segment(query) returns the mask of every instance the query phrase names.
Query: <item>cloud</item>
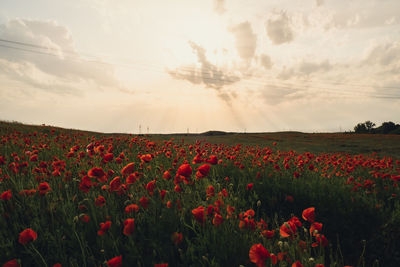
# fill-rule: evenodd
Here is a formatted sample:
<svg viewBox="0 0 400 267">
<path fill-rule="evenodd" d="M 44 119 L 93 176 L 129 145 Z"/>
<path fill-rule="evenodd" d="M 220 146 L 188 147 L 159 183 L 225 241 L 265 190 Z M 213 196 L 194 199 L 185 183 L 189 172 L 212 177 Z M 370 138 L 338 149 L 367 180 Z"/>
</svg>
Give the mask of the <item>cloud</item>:
<svg viewBox="0 0 400 267">
<path fill-rule="evenodd" d="M 291 27 L 290 19 L 289 18 L 285 12 L 281 12 L 281 13 L 275 16 L 275 18 L 268 19 L 266 23 L 266 29 L 268 37 L 269 37 L 273 44 L 278 45 L 285 43 L 291 42 L 292 41 L 294 37 L 293 35 L 293 31 Z"/>
<path fill-rule="evenodd" d="M 354 3 L 346 4 L 345 8 L 341 8 L 337 10 L 330 10 L 330 21 L 325 27 L 329 29 L 362 29 L 384 27 L 396 25 L 400 24 L 400 18 L 398 10 L 400 9 L 400 1 L 386 0 L 388 1 L 354 1 Z M 360 5 L 366 6 L 360 10 Z"/>
<path fill-rule="evenodd" d="M 256 34 L 252 31 L 251 24 L 247 21 L 242 23 L 241 23 L 230 28 L 230 31 L 234 34 L 236 47 L 240 57 L 245 60 L 251 60 L 254 56 L 257 44 L 257 38 Z"/>
<path fill-rule="evenodd" d="M 273 64 L 270 57 L 268 55 L 262 54 L 260 57 L 260 62 L 262 66 L 266 69 L 271 69 L 271 68 Z"/>
<path fill-rule="evenodd" d="M 400 65 L 400 42 L 395 42 L 391 43 L 388 43 L 376 45 L 370 49 L 370 50 L 367 56 L 363 61 L 362 64 L 369 65 L 377 65 L 386 66 L 394 64 Z"/>
<path fill-rule="evenodd" d="M 89 83 L 102 88 L 108 87 L 121 88 L 114 75 L 113 66 L 100 61 L 87 60 L 80 55 L 75 49 L 71 33 L 67 28 L 54 21 L 49 21 L 18 19 L 11 19 L 6 24 L 0 25 L 0 39 L 9 40 L 0 42 L 2 46 L 0 50 L 0 58 L 2 62 L 0 66 L 10 78 L 25 82 L 37 88 L 49 89 L 54 85 L 54 92 L 59 92 L 67 89 L 67 87 L 56 87 L 62 84 L 85 83 Z"/>
<path fill-rule="evenodd" d="M 400 76 L 398 75 L 400 72 L 400 41 L 393 42 L 388 42 L 384 43 L 376 44 L 371 47 L 367 49 L 366 54 L 364 58 L 360 63 L 358 67 L 366 72 L 368 72 L 370 77 L 376 77 L 373 83 L 374 87 L 376 93 L 385 95 L 390 96 L 400 96 Z"/>
<path fill-rule="evenodd" d="M 299 77 L 308 76 L 315 73 L 321 73 L 330 71 L 332 68 L 332 64 L 328 61 L 330 60 L 326 60 L 319 62 L 318 62 L 304 61 L 304 60 L 299 63 L 293 67 L 289 68 L 284 67 L 280 73 L 277 76 L 278 79 L 286 80 L 291 78 L 294 77 Z"/>
<path fill-rule="evenodd" d="M 299 66 L 298 68 L 298 72 L 303 75 L 308 75 L 317 72 L 324 72 L 329 71 L 332 67 L 328 59 L 318 63 L 316 62 L 310 62 L 302 61 Z"/>
<path fill-rule="evenodd" d="M 222 15 L 226 10 L 224 6 L 225 6 L 225 0 L 214 0 L 214 11 L 219 14 Z"/>
<path fill-rule="evenodd" d="M 50 92 L 56 93 L 62 95 L 82 95 L 76 88 L 70 86 L 66 83 L 59 80 L 53 76 L 43 72 L 39 69 L 31 62 L 11 62 L 0 58 L 0 72 L 4 77 L 4 78 L 16 81 L 21 82 L 26 85 L 29 85 L 35 88 L 39 88 L 45 91 Z"/>
<path fill-rule="evenodd" d="M 295 77 L 295 72 L 294 68 L 287 68 L 285 65 L 282 70 L 277 76 L 278 79 L 285 80 L 292 78 L 294 75 Z"/>
<path fill-rule="evenodd" d="M 324 4 L 324 0 L 315 0 L 316 6 L 322 6 Z"/>
<path fill-rule="evenodd" d="M 207 87 L 219 90 L 225 86 L 230 85 L 239 81 L 240 77 L 233 74 L 228 74 L 221 69 L 214 65 L 209 62 L 206 56 L 206 50 L 202 47 L 191 41 L 189 41 L 189 45 L 190 45 L 197 56 L 197 60 L 200 65 L 200 69 L 194 65 L 183 66 L 173 70 L 169 70 L 167 71 L 170 75 L 176 79 L 186 80 L 194 84 L 203 84 Z"/>
<path fill-rule="evenodd" d="M 266 103 L 270 105 L 276 105 L 283 102 L 288 101 L 292 101 L 296 99 L 301 98 L 306 96 L 306 91 L 299 89 L 294 88 L 292 85 L 269 84 L 264 86 L 264 87 L 259 93 L 260 98 Z"/>
</svg>

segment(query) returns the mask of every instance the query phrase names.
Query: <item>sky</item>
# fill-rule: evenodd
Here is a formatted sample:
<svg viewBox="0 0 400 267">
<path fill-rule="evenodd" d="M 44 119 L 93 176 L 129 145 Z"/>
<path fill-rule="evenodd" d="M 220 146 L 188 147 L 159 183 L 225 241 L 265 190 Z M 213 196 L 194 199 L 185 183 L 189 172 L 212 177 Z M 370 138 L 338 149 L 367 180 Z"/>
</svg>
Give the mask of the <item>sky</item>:
<svg viewBox="0 0 400 267">
<path fill-rule="evenodd" d="M 379 125 L 387 120 L 399 123 L 400 113 L 400 0 L 254 0 L 250 1 L 230 0 L 117 0 L 34 0 L 0 0 L 0 120 L 16 121 L 32 124 L 42 124 L 101 132 L 144 133 L 204 132 L 210 130 L 258 132 L 280 131 L 333 132 L 351 130 L 357 123 L 369 120 Z"/>
</svg>

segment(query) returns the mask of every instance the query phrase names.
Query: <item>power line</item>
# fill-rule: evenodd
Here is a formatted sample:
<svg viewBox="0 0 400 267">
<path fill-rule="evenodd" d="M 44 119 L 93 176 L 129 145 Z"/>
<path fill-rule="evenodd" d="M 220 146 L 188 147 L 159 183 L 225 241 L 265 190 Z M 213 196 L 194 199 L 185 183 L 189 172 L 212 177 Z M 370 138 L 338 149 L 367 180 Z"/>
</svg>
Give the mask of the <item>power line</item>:
<svg viewBox="0 0 400 267">
<path fill-rule="evenodd" d="M 250 84 L 262 86 L 268 86 L 281 89 L 298 90 L 318 90 L 319 92 L 332 93 L 347 96 L 365 96 L 386 99 L 398 99 L 400 96 L 391 94 L 369 94 L 364 91 L 342 91 L 334 90 L 331 88 L 326 88 L 307 86 L 300 87 L 297 85 L 283 83 L 274 81 L 272 84 L 271 81 L 253 79 L 240 80 L 245 84 Z M 203 77 L 203 76 L 198 77 L 199 80 L 209 86 L 218 88 L 218 83 L 228 83 L 232 84 L 236 82 L 240 81 L 239 77 L 235 79 L 228 75 L 228 78 Z M 146 70 L 165 74 L 165 69 L 163 70 L 154 66 L 151 68 L 143 68 L 144 64 L 129 64 L 108 63 L 96 60 L 88 60 L 88 62 L 93 62 L 106 65 L 113 64 L 124 67 L 134 69 Z M 53 56 L 59 58 L 61 56 L 56 54 L 24 48 L 1 44 L 0 47 L 43 55 Z M 49 49 L 48 47 L 9 40 L 0 39 L 0 41 L 20 45 L 43 49 Z M 197 73 L 204 75 L 210 75 L 214 70 L 206 71 L 201 71 L 197 68 L 186 67 L 182 67 L 178 70 L 184 70 Z M 73 51 L 73 57 L 69 56 L 68 59 L 73 60 L 83 60 Z M 373 88 L 372 86 L 362 85 L 357 85 L 353 84 L 352 86 L 355 86 Z M 379 88 L 400 89 L 399 87 L 381 87 Z M 333 84 L 347 86 L 347 84 L 338 82 Z M 178 76 L 179 79 L 179 72 L 175 72 Z M 208 85 L 206 82 L 212 83 Z M 51 50 L 57 50 L 55 49 L 50 49 Z M 218 70 L 216 71 L 223 72 Z M 360 94 L 353 94 L 358 93 Z"/>
<path fill-rule="evenodd" d="M 52 50 L 55 48 L 45 47 L 47 46 L 42 46 L 34 44 L 22 42 L 10 40 L 2 39 L 0 37 L 0 41 L 3 42 L 15 44 L 25 46 L 31 47 L 44 49 L 48 50 Z"/>
<path fill-rule="evenodd" d="M 25 42 L 11 40 L 5 39 L 0 38 L 0 41 L 3 42 L 26 46 L 48 50 L 59 51 L 58 49 L 53 48 Z M 346 83 L 334 81 L 311 81 L 302 79 L 301 81 L 307 82 L 311 82 L 315 83 L 315 82 L 324 84 L 335 85 L 352 86 L 359 87 L 372 88 L 372 86 L 363 84 Z M 188 66 L 181 66 L 178 70 L 184 70 L 191 71 L 203 74 L 210 74 L 206 71 L 201 71 L 197 68 L 192 67 Z M 155 65 L 140 63 L 141 64 L 133 63 L 128 64 L 130 65 L 134 64 L 138 65 L 158 68 L 160 71 L 159 65 Z M 68 53 L 72 54 L 78 58 L 76 51 L 69 50 L 65 49 L 61 49 L 63 53 Z M 99 55 L 84 53 L 80 52 L 80 55 L 97 58 Z M 387 89 L 400 89 L 400 87 L 390 86 L 380 86 L 380 88 Z M 257 79 L 253 77 L 252 78 L 253 81 L 261 82 L 265 82 L 265 79 Z M 37 51 L 28 50 L 32 52 L 37 53 Z M 103 63 L 105 62 L 98 61 L 98 63 Z M 100 56 L 108 56 L 104 54 Z M 59 55 L 54 55 L 57 56 Z M 122 63 L 125 64 L 127 63 Z M 209 70 L 212 71 L 214 70 Z M 219 71 L 221 70 L 216 70 Z"/>
<path fill-rule="evenodd" d="M 42 49 L 60 51 L 57 49 L 53 48 L 24 42 L 4 39 L 0 38 L 0 41 L 19 45 L 26 46 Z M 372 86 L 363 84 L 352 84 L 333 81 L 328 82 L 324 81 L 317 81 L 318 83 L 334 85 L 338 85 L 351 86 L 361 87 L 372 88 Z M 201 71 L 197 68 L 192 67 L 188 66 L 183 66 L 178 69 L 183 70 L 192 71 L 203 74 L 210 74 L 206 71 Z M 62 50 L 63 53 L 70 53 L 74 55 L 74 56 L 78 56 L 76 52 L 71 50 L 63 49 Z M 159 65 L 153 65 L 140 63 L 139 65 L 158 68 L 160 71 Z M 400 89 L 400 87 L 390 86 L 382 86 L 379 88 L 394 89 Z M 91 57 L 98 57 L 99 55 L 90 54 L 86 53 L 80 53 L 81 55 Z M 265 82 L 265 79 L 257 79 L 252 76 L 252 81 Z M 300 81 L 311 82 L 315 83 L 316 81 L 302 80 Z M 35 53 L 37 53 L 37 51 L 28 50 Z M 105 62 L 97 61 L 100 63 L 104 63 Z M 130 64 L 135 64 L 134 62 Z M 57 56 L 59 55 L 54 55 Z M 127 63 L 122 63 L 125 64 Z M 214 70 L 209 70 L 212 71 Z M 221 70 L 216 70 L 219 71 Z"/>
<path fill-rule="evenodd" d="M 0 44 L 0 48 L 1 47 L 17 50 L 28 52 L 30 52 L 43 55 L 55 56 L 58 57 L 58 55 L 54 54 L 47 53 L 39 51 L 36 51 L 28 49 L 16 47 Z"/>
</svg>

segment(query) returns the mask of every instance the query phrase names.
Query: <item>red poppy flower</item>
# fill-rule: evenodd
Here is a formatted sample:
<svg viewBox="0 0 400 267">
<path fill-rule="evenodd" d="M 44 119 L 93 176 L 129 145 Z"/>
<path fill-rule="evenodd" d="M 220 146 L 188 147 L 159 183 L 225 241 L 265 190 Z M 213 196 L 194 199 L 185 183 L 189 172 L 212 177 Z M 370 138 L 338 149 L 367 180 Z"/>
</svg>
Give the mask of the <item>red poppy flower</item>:
<svg viewBox="0 0 400 267">
<path fill-rule="evenodd" d="M 183 235 L 182 233 L 174 232 L 171 237 L 172 242 L 177 245 L 181 243 L 183 239 Z"/>
<path fill-rule="evenodd" d="M 226 189 L 224 187 L 220 193 L 221 196 L 221 193 L 223 197 L 228 197 L 228 193 Z"/>
<path fill-rule="evenodd" d="M 131 235 L 134 231 L 135 227 L 134 219 L 127 219 L 124 221 L 124 225 L 123 234 L 127 236 Z"/>
<path fill-rule="evenodd" d="M 209 205 L 207 208 L 206 212 L 207 216 L 212 216 L 214 212 L 215 209 L 214 208 L 212 205 Z"/>
<path fill-rule="evenodd" d="M 81 214 L 79 217 L 79 218 L 82 222 L 87 223 L 90 221 L 90 216 L 89 216 L 86 214 Z"/>
<path fill-rule="evenodd" d="M 255 211 L 252 209 L 247 210 L 244 214 L 244 217 L 254 217 L 255 215 Z"/>
<path fill-rule="evenodd" d="M 101 207 L 105 205 L 106 201 L 104 197 L 100 195 L 99 194 L 98 198 L 95 199 L 95 205 Z"/>
<path fill-rule="evenodd" d="M 162 263 L 160 264 L 154 264 L 154 267 L 168 267 L 168 263 Z"/>
<path fill-rule="evenodd" d="M 40 183 L 38 187 L 39 194 L 43 196 L 44 195 L 48 193 L 50 190 L 51 192 L 51 189 L 48 183 L 46 182 L 42 182 L 44 183 Z"/>
<path fill-rule="evenodd" d="M 108 162 L 112 161 L 114 156 L 113 153 L 108 153 L 103 156 L 103 160 L 104 162 Z"/>
<path fill-rule="evenodd" d="M 107 179 L 106 174 L 103 170 L 103 169 L 98 167 L 94 167 L 88 171 L 88 177 L 95 178 L 100 182 L 102 183 L 107 182 Z"/>
<path fill-rule="evenodd" d="M 107 221 L 104 223 L 100 223 L 100 230 L 98 231 L 98 235 L 100 236 L 105 234 L 108 231 L 111 226 L 111 221 Z"/>
<path fill-rule="evenodd" d="M 120 177 L 116 177 L 110 182 L 109 187 L 110 185 L 110 190 L 113 191 L 119 191 L 121 187 L 121 181 Z"/>
<path fill-rule="evenodd" d="M 163 178 L 166 180 L 170 180 L 172 177 L 169 171 L 165 171 L 163 175 Z"/>
<path fill-rule="evenodd" d="M 204 178 L 206 176 L 209 174 L 210 169 L 210 165 L 206 164 L 201 165 L 199 168 L 198 166 L 198 170 Z"/>
<path fill-rule="evenodd" d="M 148 194 L 153 195 L 156 181 L 154 180 L 150 181 L 146 186 L 146 190 L 150 193 Z"/>
<path fill-rule="evenodd" d="M 293 263 L 292 266 L 293 267 L 303 267 L 303 266 L 300 261 L 297 261 Z"/>
<path fill-rule="evenodd" d="M 190 177 L 192 173 L 192 169 L 190 165 L 188 164 L 182 164 L 178 169 L 178 170 L 177 174 L 185 177 Z"/>
<path fill-rule="evenodd" d="M 4 200 L 7 201 L 5 200 L 10 200 L 12 197 L 12 193 L 10 189 L 4 192 L 0 195 L 0 199 Z"/>
<path fill-rule="evenodd" d="M 145 209 L 148 207 L 149 201 L 146 197 L 143 196 L 139 201 L 140 205 Z"/>
<path fill-rule="evenodd" d="M 270 254 L 268 250 L 261 244 L 259 243 L 260 244 L 255 244 L 250 248 L 249 255 L 250 261 L 254 263 L 259 267 L 263 267 L 266 266 L 266 261 L 269 257 L 270 259 Z"/>
<path fill-rule="evenodd" d="M 192 213 L 195 218 L 198 222 L 203 223 L 205 222 L 205 208 L 203 206 L 199 206 L 198 208 L 192 210 Z"/>
<path fill-rule="evenodd" d="M 310 230 L 310 234 L 315 235 L 319 232 L 323 231 L 322 230 L 322 228 L 323 224 L 321 223 L 315 222 L 311 224 Z"/>
<path fill-rule="evenodd" d="M 18 193 L 21 195 L 24 196 L 32 196 L 38 191 L 35 189 L 24 189 Z"/>
<path fill-rule="evenodd" d="M 265 238 L 269 239 L 273 238 L 275 234 L 275 230 L 269 231 L 270 230 L 265 230 L 261 232 L 262 236 L 267 237 Z"/>
<path fill-rule="evenodd" d="M 174 189 L 175 192 L 180 193 L 184 190 L 177 184 Z"/>
<path fill-rule="evenodd" d="M 295 216 L 294 216 L 289 220 L 292 222 L 298 227 L 301 227 L 302 225 L 302 224 L 299 219 Z"/>
<path fill-rule="evenodd" d="M 233 217 L 233 215 L 235 211 L 235 207 L 229 205 L 228 204 L 226 208 L 227 214 L 227 216 L 225 217 L 229 218 Z"/>
<path fill-rule="evenodd" d="M 136 182 L 139 178 L 137 174 L 136 176 L 136 173 L 133 173 L 129 175 L 128 176 L 126 179 L 126 184 L 132 184 Z"/>
<path fill-rule="evenodd" d="M 301 240 L 300 240 L 298 244 L 299 248 L 303 250 L 304 252 L 307 248 L 307 243 L 305 241 Z"/>
<path fill-rule="evenodd" d="M 138 212 L 139 210 L 139 206 L 135 204 L 131 204 L 125 207 L 125 213 L 127 213 Z"/>
<path fill-rule="evenodd" d="M 152 158 L 151 154 L 144 154 L 146 155 L 142 155 L 141 158 L 142 162 L 146 162 L 147 163 L 151 161 L 152 159 Z"/>
<path fill-rule="evenodd" d="M 163 202 L 165 197 L 165 196 L 167 192 L 167 191 L 163 189 L 163 190 L 160 191 L 160 197 Z"/>
<path fill-rule="evenodd" d="M 272 264 L 276 265 L 278 260 L 278 257 L 276 255 L 272 254 L 270 256 L 272 263 Z"/>
<path fill-rule="evenodd" d="M 315 208 L 313 207 L 312 207 L 305 209 L 302 213 L 302 215 L 303 219 L 311 223 L 313 223 L 315 219 Z"/>
<path fill-rule="evenodd" d="M 285 252 L 279 252 L 278 255 L 278 260 L 281 261 L 285 259 L 285 256 L 289 253 L 287 251 Z"/>
<path fill-rule="evenodd" d="M 92 182 L 90 178 L 86 175 L 84 176 L 83 176 L 79 185 L 79 190 L 84 191 L 82 192 L 88 193 L 90 189 L 92 186 Z"/>
<path fill-rule="evenodd" d="M 0 156 L 0 165 L 4 165 L 5 161 L 6 161 L 4 156 Z"/>
<path fill-rule="evenodd" d="M 294 200 L 293 196 L 287 195 L 285 200 L 288 202 L 293 203 L 294 201 Z"/>
<path fill-rule="evenodd" d="M 207 162 L 213 165 L 217 164 L 218 163 L 218 159 L 216 155 L 210 155 L 209 160 L 208 158 Z"/>
<path fill-rule="evenodd" d="M 134 169 L 134 165 L 135 165 L 133 162 L 128 164 L 121 170 L 121 174 L 124 176 L 127 176 L 133 173 Z"/>
<path fill-rule="evenodd" d="M 283 237 L 289 237 L 295 235 L 297 230 L 297 227 L 295 223 L 291 221 L 288 221 L 284 223 L 283 224 L 280 228 L 280 235 Z"/>
<path fill-rule="evenodd" d="M 246 187 L 246 191 L 247 189 L 248 191 L 253 189 L 254 184 L 253 183 L 249 183 Z"/>
<path fill-rule="evenodd" d="M 121 267 L 122 265 L 122 256 L 119 256 L 115 257 L 107 261 L 108 266 L 111 267 Z"/>
<path fill-rule="evenodd" d="M 206 190 L 207 197 L 213 197 L 215 194 L 215 190 L 213 186 L 211 185 L 209 185 Z"/>
<path fill-rule="evenodd" d="M 20 267 L 20 265 L 17 259 L 12 259 L 14 260 L 11 260 L 3 264 L 2 267 Z"/>
<path fill-rule="evenodd" d="M 224 219 L 223 218 L 220 214 L 216 213 L 215 214 L 213 221 L 213 223 L 216 227 L 217 226 L 223 223 Z"/>
<path fill-rule="evenodd" d="M 328 246 L 329 243 L 327 239 L 324 235 L 320 234 L 317 234 L 316 237 L 316 242 L 312 244 L 312 247 L 316 247 L 320 245 L 320 246 L 324 247 Z"/>
<path fill-rule="evenodd" d="M 30 159 L 31 162 L 35 162 L 38 161 L 38 156 L 39 155 L 35 154 L 31 156 Z"/>
<path fill-rule="evenodd" d="M 28 228 L 24 230 L 19 234 L 19 237 L 18 242 L 23 245 L 25 245 L 31 242 L 36 240 L 37 238 L 37 233 L 33 230 L 30 228 Z"/>
</svg>

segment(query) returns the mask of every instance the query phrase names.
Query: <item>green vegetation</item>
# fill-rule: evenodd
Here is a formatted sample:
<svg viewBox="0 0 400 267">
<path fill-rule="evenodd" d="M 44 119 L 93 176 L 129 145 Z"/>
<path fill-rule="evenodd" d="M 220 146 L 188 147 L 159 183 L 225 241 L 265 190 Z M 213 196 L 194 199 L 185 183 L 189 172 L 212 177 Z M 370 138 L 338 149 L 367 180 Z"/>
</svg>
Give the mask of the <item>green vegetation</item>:
<svg viewBox="0 0 400 267">
<path fill-rule="evenodd" d="M 164 262 L 172 266 L 305 266 L 398 266 L 400 262 L 400 190 L 398 184 L 400 180 L 399 139 L 398 135 L 271 133 L 249 134 L 222 133 L 203 135 L 161 135 L 141 136 L 94 133 L 43 126 L 33 126 L 1 122 L 0 127 L 0 242 L 0 265 L 13 260 L 25 266 L 52 266 L 58 262 L 63 266 L 122 266 L 153 266 Z"/>
<path fill-rule="evenodd" d="M 358 123 L 354 128 L 354 132 L 357 133 L 367 133 L 388 134 L 400 134 L 400 124 L 394 124 L 396 123 L 390 121 L 382 123 L 382 125 L 378 127 L 374 128 L 376 124 L 370 121 L 367 121 L 363 123 Z"/>
</svg>

